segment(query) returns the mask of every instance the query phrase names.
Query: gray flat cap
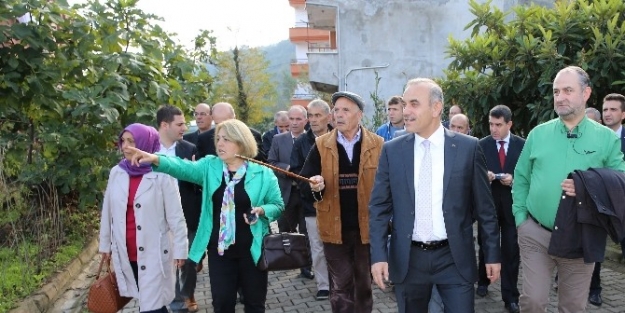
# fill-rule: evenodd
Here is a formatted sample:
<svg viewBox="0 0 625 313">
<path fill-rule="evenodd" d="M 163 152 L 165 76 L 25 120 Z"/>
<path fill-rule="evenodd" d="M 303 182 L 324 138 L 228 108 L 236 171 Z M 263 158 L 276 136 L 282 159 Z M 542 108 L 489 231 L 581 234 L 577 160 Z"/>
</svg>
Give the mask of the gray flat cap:
<svg viewBox="0 0 625 313">
<path fill-rule="evenodd" d="M 333 94 L 331 100 L 333 107 L 335 103 L 339 98 L 344 97 L 350 100 L 356 104 L 362 112 L 363 110 L 364 112 L 364 100 L 358 95 L 352 92 L 346 91 L 340 91 Z"/>
</svg>

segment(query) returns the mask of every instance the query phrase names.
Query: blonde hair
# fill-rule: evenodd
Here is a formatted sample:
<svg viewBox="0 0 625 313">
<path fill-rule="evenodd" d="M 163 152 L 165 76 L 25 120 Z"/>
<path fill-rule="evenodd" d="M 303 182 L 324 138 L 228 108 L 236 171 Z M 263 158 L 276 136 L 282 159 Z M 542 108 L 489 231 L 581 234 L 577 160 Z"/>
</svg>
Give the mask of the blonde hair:
<svg viewBox="0 0 625 313">
<path fill-rule="evenodd" d="M 258 147 L 253 135 L 248 126 L 239 120 L 230 119 L 222 122 L 217 125 L 215 131 L 215 145 L 217 147 L 218 135 L 222 130 L 225 132 L 225 136 L 231 141 L 237 144 L 241 151 L 239 154 L 246 157 L 253 158 L 258 154 Z"/>
</svg>

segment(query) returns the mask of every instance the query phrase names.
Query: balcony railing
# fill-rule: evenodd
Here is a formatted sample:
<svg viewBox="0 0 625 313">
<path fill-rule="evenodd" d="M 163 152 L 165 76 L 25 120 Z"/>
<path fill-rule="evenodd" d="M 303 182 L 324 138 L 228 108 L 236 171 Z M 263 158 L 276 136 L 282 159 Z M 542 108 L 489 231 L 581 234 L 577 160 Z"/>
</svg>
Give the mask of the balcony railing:
<svg viewBox="0 0 625 313">
<path fill-rule="evenodd" d="M 308 71 L 309 71 L 309 67 L 308 63 L 291 63 L 290 66 L 290 70 L 292 77 L 298 77 L 301 75 L 307 75 Z"/>
<path fill-rule="evenodd" d="M 289 29 L 289 38 L 291 42 L 329 42 L 330 38 L 330 32 L 326 30 L 322 30 L 306 27 L 297 27 L 297 26 Z"/>
<path fill-rule="evenodd" d="M 304 100 L 308 100 L 309 101 L 314 99 L 317 98 L 317 95 L 310 93 L 295 93 L 294 95 L 293 93 L 292 99 Z"/>
</svg>

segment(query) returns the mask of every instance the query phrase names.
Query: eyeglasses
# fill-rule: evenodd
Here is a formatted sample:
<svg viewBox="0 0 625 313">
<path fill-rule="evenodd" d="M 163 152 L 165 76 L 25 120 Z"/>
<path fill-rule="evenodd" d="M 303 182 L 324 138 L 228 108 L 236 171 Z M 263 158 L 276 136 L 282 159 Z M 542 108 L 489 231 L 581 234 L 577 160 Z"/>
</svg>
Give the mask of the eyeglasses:
<svg viewBox="0 0 625 313">
<path fill-rule="evenodd" d="M 196 116 L 200 116 L 204 117 L 209 115 L 208 113 L 204 112 L 195 112 L 194 111 L 193 116 L 198 117 Z"/>
</svg>

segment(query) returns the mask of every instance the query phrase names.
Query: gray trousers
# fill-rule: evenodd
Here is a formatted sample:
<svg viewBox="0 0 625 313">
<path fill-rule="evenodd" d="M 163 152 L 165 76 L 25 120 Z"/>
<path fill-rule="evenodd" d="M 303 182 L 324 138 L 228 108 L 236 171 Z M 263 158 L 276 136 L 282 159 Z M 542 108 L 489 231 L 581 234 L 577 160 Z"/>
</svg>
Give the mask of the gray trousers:
<svg viewBox="0 0 625 313">
<path fill-rule="evenodd" d="M 519 303 L 521 312 L 546 312 L 554 268 L 557 267 L 559 276 L 558 285 L 558 312 L 563 313 L 574 313 L 585 312 L 586 308 L 591 278 L 595 263 L 584 263 L 583 258 L 575 259 L 569 259 L 550 256 L 547 252 L 552 233 L 537 225 L 530 217 L 529 218 L 517 228 L 523 274 L 522 279 L 522 290 Z"/>
<path fill-rule="evenodd" d="M 324 252 L 324 247 L 318 232 L 316 217 L 305 217 L 306 226 L 307 226 L 308 237 L 310 244 L 313 266 L 312 267 L 314 271 L 318 291 L 321 290 L 329 290 L 329 277 L 327 264 Z"/>
</svg>

